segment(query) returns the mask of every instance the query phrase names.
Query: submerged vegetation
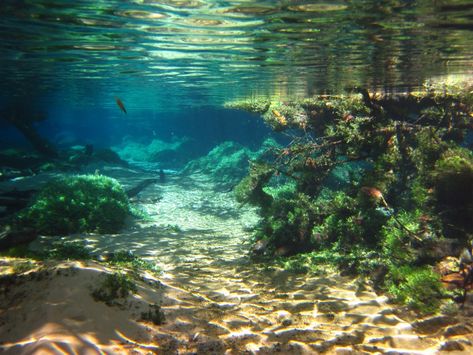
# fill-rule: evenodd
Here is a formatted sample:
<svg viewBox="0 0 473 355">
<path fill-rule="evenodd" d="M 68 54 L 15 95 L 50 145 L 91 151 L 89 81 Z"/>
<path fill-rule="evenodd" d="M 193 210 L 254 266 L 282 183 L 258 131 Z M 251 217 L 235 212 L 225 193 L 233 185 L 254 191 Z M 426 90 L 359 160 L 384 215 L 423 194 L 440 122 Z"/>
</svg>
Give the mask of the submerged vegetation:
<svg viewBox="0 0 473 355">
<path fill-rule="evenodd" d="M 114 233 L 119 231 L 124 226 L 125 220 L 130 211 L 128 197 L 119 183 L 114 179 L 100 175 L 80 175 L 58 179 L 50 183 L 39 192 L 33 204 L 20 214 L 19 218 L 22 224 L 33 228 L 40 233 L 48 235 L 63 235 L 72 233 L 85 232 Z"/>
<path fill-rule="evenodd" d="M 435 312 L 446 293 L 440 282 L 442 276 L 434 271 L 433 266 L 446 256 L 456 256 L 473 236 L 473 159 L 469 134 L 473 128 L 473 87 L 444 87 L 440 90 L 430 86 L 425 92 L 396 95 L 382 94 L 359 90 L 344 96 L 323 96 L 286 102 L 269 102 L 265 99 L 228 103 L 227 107 L 242 109 L 261 114 L 265 122 L 273 129 L 290 137 L 290 143 L 284 147 L 272 146 L 250 165 L 250 172 L 235 189 L 237 201 L 260 207 L 261 221 L 254 236 L 253 254 L 257 255 L 290 257 L 284 263 L 289 269 L 299 271 L 317 270 L 319 264 L 333 264 L 346 273 L 364 274 L 371 277 L 377 287 L 385 290 L 396 300 L 424 313 Z"/>
</svg>

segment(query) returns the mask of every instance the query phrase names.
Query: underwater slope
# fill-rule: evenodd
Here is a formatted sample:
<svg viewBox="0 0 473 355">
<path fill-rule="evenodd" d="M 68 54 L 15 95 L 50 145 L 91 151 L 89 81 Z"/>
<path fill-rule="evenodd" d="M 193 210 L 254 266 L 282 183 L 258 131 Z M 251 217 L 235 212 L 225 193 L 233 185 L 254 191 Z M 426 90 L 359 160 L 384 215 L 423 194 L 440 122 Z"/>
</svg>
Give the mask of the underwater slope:
<svg viewBox="0 0 473 355">
<path fill-rule="evenodd" d="M 442 316 L 419 320 L 402 312 L 395 306 L 386 303 L 386 298 L 378 296 L 363 282 L 329 273 L 322 276 L 296 275 L 274 266 L 266 266 L 250 263 L 246 256 L 250 236 L 246 229 L 258 221 L 254 210 L 236 205 L 231 192 L 218 192 L 210 178 L 204 175 L 195 174 L 187 176 L 169 176 L 165 184 L 151 185 L 139 195 L 139 203 L 151 217 L 118 235 L 78 235 L 99 253 L 113 252 L 119 249 L 133 250 L 137 254 L 157 258 L 165 271 L 158 281 L 149 276 L 137 283 L 137 291 L 129 294 L 117 305 L 108 306 L 93 299 L 91 291 L 110 270 L 94 262 L 87 264 L 64 263 L 57 266 L 47 266 L 41 271 L 30 271 L 7 286 L 2 281 L 2 293 L 18 297 L 2 297 L 0 303 L 0 333 L 7 335 L 2 338 L 2 351 L 32 353 L 36 349 L 47 349 L 53 353 L 77 351 L 120 353 L 196 353 L 200 354 L 283 353 L 297 354 L 354 352 L 369 353 L 440 353 L 451 349 L 465 354 L 473 351 L 472 320 Z M 104 172 L 117 178 L 127 187 L 149 176 L 124 169 L 115 169 Z M 159 304 L 165 316 L 165 324 L 155 325 L 151 320 L 141 320 L 143 311 L 154 304 Z M 4 268 L 11 266 L 12 261 L 2 261 Z M 49 239 L 43 238 L 37 243 L 47 245 Z"/>
</svg>

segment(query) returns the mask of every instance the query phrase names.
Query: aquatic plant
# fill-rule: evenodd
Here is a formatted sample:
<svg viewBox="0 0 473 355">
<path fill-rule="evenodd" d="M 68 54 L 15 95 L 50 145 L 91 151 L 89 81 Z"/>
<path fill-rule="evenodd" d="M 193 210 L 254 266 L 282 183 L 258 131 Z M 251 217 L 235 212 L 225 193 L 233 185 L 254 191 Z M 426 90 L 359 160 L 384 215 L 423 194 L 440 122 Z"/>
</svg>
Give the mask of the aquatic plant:
<svg viewBox="0 0 473 355">
<path fill-rule="evenodd" d="M 260 207 L 264 209 L 269 208 L 272 202 L 272 199 L 270 195 L 263 191 L 263 187 L 268 183 L 274 172 L 270 165 L 255 161 L 250 164 L 250 171 L 249 175 L 242 179 L 238 185 L 234 189 L 237 201 L 241 203 L 249 203 Z"/>
<path fill-rule="evenodd" d="M 262 97 L 251 97 L 253 98 L 237 100 L 226 102 L 224 105 L 225 108 L 232 109 L 244 110 L 249 112 L 261 114 L 266 112 L 269 108 L 271 103 L 270 99 Z"/>
<path fill-rule="evenodd" d="M 127 196 L 120 184 L 114 179 L 100 175 L 80 175 L 61 178 L 47 184 L 38 194 L 33 204 L 25 211 L 20 214 L 19 218 L 21 222 L 34 228 L 39 232 L 48 235 L 62 235 L 71 233 L 84 232 L 116 233 L 124 226 L 125 220 L 129 212 L 129 205 Z"/>
<path fill-rule="evenodd" d="M 165 315 L 161 308 L 158 304 L 150 304 L 149 307 L 148 311 L 144 312 L 141 313 L 141 320 L 147 321 L 151 321 L 153 324 L 158 325 L 162 325 L 165 321 Z"/>
<path fill-rule="evenodd" d="M 473 102 L 466 94 L 430 92 L 401 95 L 390 95 L 357 89 L 355 93 L 338 96 L 324 96 L 281 102 L 273 100 L 261 116 L 274 131 L 282 131 L 292 139 L 286 147 L 273 147 L 250 165 L 249 174 L 240 183 L 235 190 L 238 201 L 260 206 L 262 219 L 254 235 L 255 245 L 253 249 L 257 254 L 282 256 L 304 253 L 300 258 L 294 256 L 282 263 L 286 268 L 295 271 L 312 270 L 311 264 L 330 263 L 347 272 L 359 273 L 372 276 L 377 286 L 383 288 L 397 300 L 422 311 L 431 311 L 438 306 L 440 296 L 436 275 L 427 265 L 445 254 L 428 250 L 442 249 L 443 234 L 465 241 L 473 226 L 466 216 L 471 216 L 473 201 L 473 153 L 457 146 L 472 128 L 470 114 L 473 110 Z M 421 305 L 430 297 L 436 297 L 429 310 Z M 334 184 L 334 176 L 346 176 L 341 183 Z M 404 276 L 395 273 L 401 266 L 406 267 Z M 394 288 L 394 280 L 399 283 L 399 288 Z M 426 288 L 422 294 L 419 290 L 422 286 Z M 349 171 L 354 165 L 358 169 Z"/>
<path fill-rule="evenodd" d="M 441 299 L 445 296 L 445 292 L 440 281 L 440 276 L 429 267 L 395 266 L 391 266 L 386 281 L 386 288 L 389 294 L 392 295 L 395 301 L 403 303 L 416 310 L 422 313 L 433 313 L 438 310 L 441 303 Z"/>
<path fill-rule="evenodd" d="M 47 259 L 73 260 L 85 260 L 93 258 L 90 251 L 86 246 L 84 242 L 80 241 L 55 241 L 51 246 L 46 252 L 43 257 Z M 41 254 L 38 255 L 41 256 Z"/>
<path fill-rule="evenodd" d="M 116 273 L 107 274 L 101 284 L 97 288 L 92 291 L 92 297 L 97 301 L 103 302 L 110 306 L 111 306 L 117 303 L 117 299 L 125 299 L 131 293 L 136 293 L 138 289 L 136 285 L 130 277 L 126 274 L 115 272 Z"/>
<path fill-rule="evenodd" d="M 161 273 L 162 269 L 154 262 L 149 261 L 141 258 L 137 256 L 130 251 L 123 250 L 119 250 L 108 256 L 107 262 L 114 266 L 130 269 L 136 272 L 144 270 L 150 271 L 156 273 Z"/>
</svg>

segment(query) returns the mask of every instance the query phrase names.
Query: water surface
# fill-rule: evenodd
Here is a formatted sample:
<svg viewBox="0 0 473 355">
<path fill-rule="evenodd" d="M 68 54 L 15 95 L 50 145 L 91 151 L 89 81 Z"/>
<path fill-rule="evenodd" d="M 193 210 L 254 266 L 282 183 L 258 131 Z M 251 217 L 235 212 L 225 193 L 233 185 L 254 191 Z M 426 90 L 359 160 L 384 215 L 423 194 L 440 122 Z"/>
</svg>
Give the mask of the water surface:
<svg viewBox="0 0 473 355">
<path fill-rule="evenodd" d="M 0 5 L 0 59 L 1 91 L 4 100 L 28 100 L 81 107 L 114 105 L 113 95 L 119 95 L 135 108 L 159 110 L 184 110 L 194 106 L 220 105 L 223 101 L 251 95 L 305 95 L 319 92 L 336 91 L 357 85 L 392 90 L 402 90 L 419 86 L 428 78 L 446 74 L 464 74 L 472 71 L 473 55 L 473 3 L 466 1 L 393 0 L 389 1 L 360 0 L 332 1 L 198 0 L 70 1 L 48 0 L 3 0 Z"/>
</svg>

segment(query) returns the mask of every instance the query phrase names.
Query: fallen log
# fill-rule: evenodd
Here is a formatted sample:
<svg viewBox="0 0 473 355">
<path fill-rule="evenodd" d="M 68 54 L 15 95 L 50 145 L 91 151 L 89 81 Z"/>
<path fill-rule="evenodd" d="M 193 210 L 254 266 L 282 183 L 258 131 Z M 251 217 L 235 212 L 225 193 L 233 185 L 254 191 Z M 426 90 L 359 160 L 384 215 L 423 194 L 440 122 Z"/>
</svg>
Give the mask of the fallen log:
<svg viewBox="0 0 473 355">
<path fill-rule="evenodd" d="M 34 240 L 38 237 L 38 233 L 34 230 L 30 228 L 27 228 L 19 230 L 13 230 L 10 226 L 6 226 L 0 233 L 0 250 L 5 250 L 15 246 L 28 243 Z"/>
<path fill-rule="evenodd" d="M 151 179 L 146 179 L 142 181 L 136 186 L 127 190 L 126 193 L 129 199 L 130 198 L 135 197 L 139 193 L 147 187 L 152 184 L 158 182 L 158 179 L 156 178 L 149 178 Z"/>
</svg>

